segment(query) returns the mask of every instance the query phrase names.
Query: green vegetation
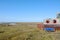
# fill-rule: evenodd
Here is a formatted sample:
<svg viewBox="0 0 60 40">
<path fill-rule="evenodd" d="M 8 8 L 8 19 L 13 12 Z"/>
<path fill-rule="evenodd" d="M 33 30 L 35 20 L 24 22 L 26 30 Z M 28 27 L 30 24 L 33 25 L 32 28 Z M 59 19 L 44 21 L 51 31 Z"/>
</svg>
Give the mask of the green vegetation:
<svg viewBox="0 0 60 40">
<path fill-rule="evenodd" d="M 29 23 L 31 24 L 21 23 L 20 24 L 18 23 L 17 25 L 13 26 L 1 25 L 0 26 L 0 40 L 55 40 L 55 35 L 51 35 L 52 33 L 51 34 L 48 32 L 44 32 L 46 31 L 40 30 L 38 29 L 36 24 L 33 24 Z"/>
</svg>

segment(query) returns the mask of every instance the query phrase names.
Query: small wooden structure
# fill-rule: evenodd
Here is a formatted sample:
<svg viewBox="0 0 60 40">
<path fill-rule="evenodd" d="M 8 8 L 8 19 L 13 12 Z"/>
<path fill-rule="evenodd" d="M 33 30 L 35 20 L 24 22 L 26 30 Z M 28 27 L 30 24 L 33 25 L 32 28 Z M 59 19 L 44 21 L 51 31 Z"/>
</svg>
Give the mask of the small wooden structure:
<svg viewBox="0 0 60 40">
<path fill-rule="evenodd" d="M 49 19 L 51 18 L 44 20 L 44 22 L 37 25 L 38 28 L 42 30 L 49 31 L 55 31 L 59 30 L 60 32 L 60 13 L 58 13 L 56 18 L 54 19 Z"/>
<path fill-rule="evenodd" d="M 60 24 L 51 24 L 47 25 L 49 24 L 43 24 L 41 23 L 36 26 L 41 30 L 50 31 L 60 31 Z"/>
</svg>

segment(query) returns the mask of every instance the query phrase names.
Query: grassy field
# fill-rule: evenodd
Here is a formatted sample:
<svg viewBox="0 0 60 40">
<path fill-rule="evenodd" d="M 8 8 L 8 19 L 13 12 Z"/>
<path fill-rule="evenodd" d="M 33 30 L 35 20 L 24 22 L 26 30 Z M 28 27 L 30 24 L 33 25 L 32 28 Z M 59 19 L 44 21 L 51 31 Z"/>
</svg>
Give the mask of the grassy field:
<svg viewBox="0 0 60 40">
<path fill-rule="evenodd" d="M 17 23 L 17 24 L 12 26 L 4 25 L 0 25 L 0 40 L 60 40 L 60 32 L 48 32 L 41 30 L 37 28 L 37 23 Z"/>
</svg>

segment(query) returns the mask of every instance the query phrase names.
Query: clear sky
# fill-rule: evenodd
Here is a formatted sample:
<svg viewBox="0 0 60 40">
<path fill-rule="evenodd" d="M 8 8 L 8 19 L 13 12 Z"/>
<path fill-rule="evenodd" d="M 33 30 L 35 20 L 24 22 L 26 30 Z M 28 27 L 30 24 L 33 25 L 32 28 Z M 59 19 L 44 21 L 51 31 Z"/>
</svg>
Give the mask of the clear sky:
<svg viewBox="0 0 60 40">
<path fill-rule="evenodd" d="M 0 22 L 40 22 L 45 19 L 48 18 L 55 18 L 56 17 L 56 13 L 59 12 L 60 12 L 60 0 L 0 0 Z"/>
</svg>

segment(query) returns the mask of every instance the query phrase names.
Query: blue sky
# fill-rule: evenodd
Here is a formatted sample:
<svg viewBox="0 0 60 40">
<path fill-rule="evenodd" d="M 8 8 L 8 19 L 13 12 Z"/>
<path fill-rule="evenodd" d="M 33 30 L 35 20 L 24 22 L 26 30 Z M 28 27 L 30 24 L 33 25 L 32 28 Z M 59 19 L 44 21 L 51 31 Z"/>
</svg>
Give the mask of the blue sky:
<svg viewBox="0 0 60 40">
<path fill-rule="evenodd" d="M 56 13 L 59 12 L 60 12 L 60 0 L 0 0 L 0 22 L 40 22 L 45 19 L 48 18 L 55 18 L 56 17 Z"/>
</svg>

